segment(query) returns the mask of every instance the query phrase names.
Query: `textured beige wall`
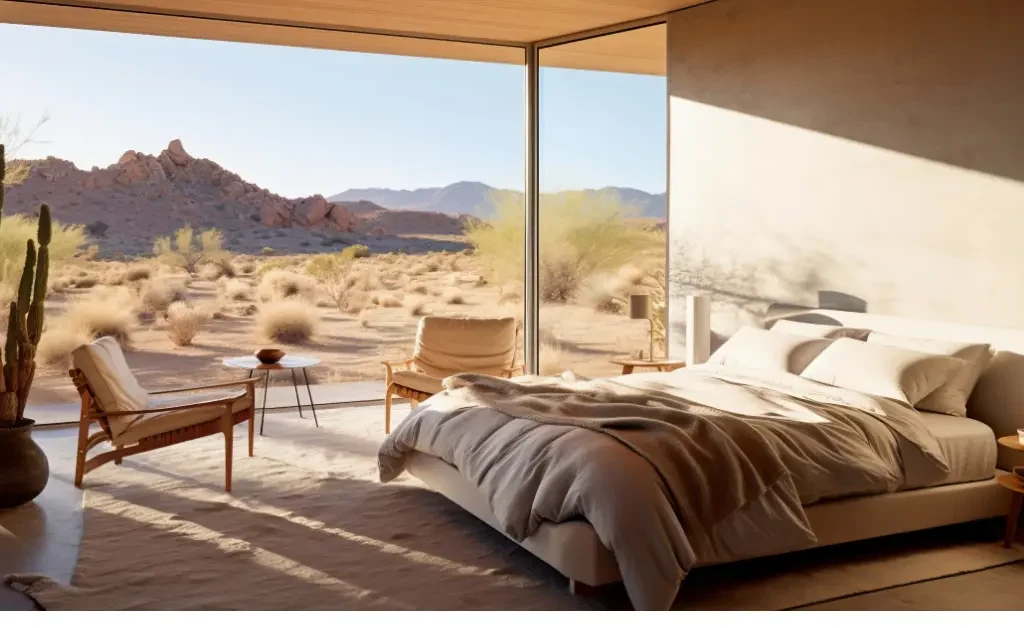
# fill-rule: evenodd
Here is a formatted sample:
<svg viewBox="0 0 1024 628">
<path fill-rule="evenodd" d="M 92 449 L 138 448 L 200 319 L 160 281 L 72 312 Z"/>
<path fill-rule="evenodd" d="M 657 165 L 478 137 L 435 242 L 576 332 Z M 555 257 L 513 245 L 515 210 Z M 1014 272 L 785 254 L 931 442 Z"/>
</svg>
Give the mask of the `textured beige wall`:
<svg viewBox="0 0 1024 628">
<path fill-rule="evenodd" d="M 715 299 L 713 329 L 726 335 L 743 323 L 757 322 L 768 302 L 818 305 L 820 291 L 833 291 L 850 304 L 863 303 L 870 313 L 1024 328 L 1024 2 L 1015 0 L 719 0 L 674 14 L 669 24 L 670 162 L 670 276 L 673 298 L 670 310 L 674 352 L 681 353 L 682 296 L 696 286 L 711 289 Z"/>
</svg>

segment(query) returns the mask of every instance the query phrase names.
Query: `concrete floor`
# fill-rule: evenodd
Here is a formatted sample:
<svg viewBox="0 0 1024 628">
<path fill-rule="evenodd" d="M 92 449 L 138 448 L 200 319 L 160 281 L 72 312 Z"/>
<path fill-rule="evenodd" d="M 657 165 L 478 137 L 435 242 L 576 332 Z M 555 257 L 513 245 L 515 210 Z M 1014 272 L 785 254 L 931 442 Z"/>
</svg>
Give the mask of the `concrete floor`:
<svg viewBox="0 0 1024 628">
<path fill-rule="evenodd" d="M 70 582 L 76 563 L 83 530 L 82 492 L 73 486 L 74 455 L 76 432 L 71 426 L 36 429 L 33 436 L 48 455 L 52 476 L 42 495 L 34 502 L 18 508 L 0 512 L 0 575 L 11 573 L 43 573 L 62 582 Z M 843 600 L 813 605 L 806 608 L 826 610 L 835 609 L 1024 609 L 1024 600 L 1019 593 L 1024 585 L 1024 564 L 1015 564 L 983 572 L 949 577 L 936 581 L 911 584 L 880 592 L 859 595 Z M 0 585 L 0 610 L 33 610 L 35 605 L 26 597 Z M 275 413 L 267 415 L 270 422 Z"/>
</svg>

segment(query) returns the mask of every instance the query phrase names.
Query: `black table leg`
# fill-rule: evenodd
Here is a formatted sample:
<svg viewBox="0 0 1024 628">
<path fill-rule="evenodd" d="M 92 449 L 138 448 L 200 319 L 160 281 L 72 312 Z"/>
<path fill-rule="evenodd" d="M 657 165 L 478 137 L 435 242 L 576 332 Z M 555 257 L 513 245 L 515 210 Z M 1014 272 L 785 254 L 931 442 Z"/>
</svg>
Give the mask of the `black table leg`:
<svg viewBox="0 0 1024 628">
<path fill-rule="evenodd" d="M 311 390 L 308 381 L 308 376 L 305 368 L 302 369 L 303 379 L 307 390 L 315 424 L 317 428 L 319 427 L 318 420 L 316 415 L 315 404 L 312 398 Z M 294 376 L 294 369 L 293 374 Z"/>
<path fill-rule="evenodd" d="M 262 407 L 261 413 L 260 430 L 260 434 L 262 437 L 263 433 L 267 398 L 267 394 L 269 386 L 270 370 L 267 370 L 264 379 L 264 391 Z"/>
<path fill-rule="evenodd" d="M 293 387 L 295 394 L 300 418 L 303 418 L 302 407 L 297 386 L 297 380 L 296 376 L 295 369 L 290 369 L 292 380 L 293 378 Z"/>
</svg>

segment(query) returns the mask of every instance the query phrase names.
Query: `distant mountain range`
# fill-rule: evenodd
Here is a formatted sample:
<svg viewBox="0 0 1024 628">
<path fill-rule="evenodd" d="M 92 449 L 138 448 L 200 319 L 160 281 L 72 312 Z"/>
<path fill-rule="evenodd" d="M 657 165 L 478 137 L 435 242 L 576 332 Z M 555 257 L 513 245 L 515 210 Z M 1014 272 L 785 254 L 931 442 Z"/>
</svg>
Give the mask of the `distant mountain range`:
<svg viewBox="0 0 1024 628">
<path fill-rule="evenodd" d="M 495 211 L 495 193 L 522 194 L 508 190 L 501 190 L 479 182 L 462 181 L 442 187 L 422 188 L 411 190 L 397 190 L 386 188 L 350 189 L 327 198 L 332 202 L 346 202 L 367 201 L 386 208 L 468 215 L 485 218 Z M 635 188 L 621 187 L 607 187 L 595 190 L 590 188 L 582 192 L 593 194 L 616 194 L 626 203 L 635 207 L 639 216 L 664 220 L 666 213 L 666 193 L 652 194 Z"/>
</svg>

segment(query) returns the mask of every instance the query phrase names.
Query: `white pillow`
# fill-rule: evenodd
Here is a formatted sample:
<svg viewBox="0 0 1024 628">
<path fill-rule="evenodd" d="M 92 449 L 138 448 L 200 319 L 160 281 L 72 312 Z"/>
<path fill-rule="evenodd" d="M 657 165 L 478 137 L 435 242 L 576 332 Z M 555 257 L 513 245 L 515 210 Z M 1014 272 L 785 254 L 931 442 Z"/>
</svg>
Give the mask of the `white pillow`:
<svg viewBox="0 0 1024 628">
<path fill-rule="evenodd" d="M 819 382 L 904 402 L 912 406 L 968 367 L 968 363 L 962 359 L 919 352 L 903 348 L 863 342 L 846 338 L 841 338 L 834 341 L 812 361 L 802 373 L 803 377 Z"/>
<path fill-rule="evenodd" d="M 779 320 L 771 327 L 772 331 L 809 337 L 834 339 L 843 338 L 852 338 L 858 340 L 866 340 L 871 330 L 831 325 L 827 325 L 787 320 Z"/>
<path fill-rule="evenodd" d="M 991 361 L 990 345 L 986 344 L 901 337 L 873 331 L 869 336 L 867 342 L 909 349 L 925 353 L 949 356 L 965 360 L 969 367 L 963 369 L 934 391 L 915 404 L 917 409 L 956 416 L 967 417 L 966 404 L 981 374 Z"/>
<path fill-rule="evenodd" d="M 786 334 L 748 327 L 743 327 L 732 336 L 708 359 L 708 363 L 736 367 L 788 372 L 798 374 L 833 341 L 832 340 Z"/>
</svg>

